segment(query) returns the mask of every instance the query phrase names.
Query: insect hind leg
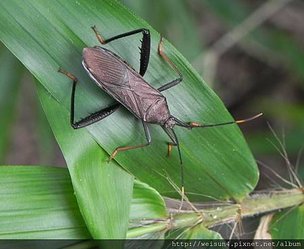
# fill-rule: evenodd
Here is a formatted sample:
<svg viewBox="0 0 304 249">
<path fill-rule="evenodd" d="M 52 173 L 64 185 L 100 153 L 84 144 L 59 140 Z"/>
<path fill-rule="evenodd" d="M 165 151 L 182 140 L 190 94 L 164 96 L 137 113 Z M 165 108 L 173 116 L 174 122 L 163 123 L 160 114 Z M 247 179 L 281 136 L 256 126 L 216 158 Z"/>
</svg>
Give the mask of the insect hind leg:
<svg viewBox="0 0 304 249">
<path fill-rule="evenodd" d="M 98 40 L 101 44 L 106 44 L 117 39 L 123 38 L 129 36 L 139 33 L 142 33 L 143 37 L 140 49 L 141 53 L 140 54 L 140 68 L 139 72 L 142 77 L 145 73 L 149 64 L 150 52 L 151 43 L 150 32 L 148 29 L 143 28 L 134 30 L 129 32 L 123 33 L 107 39 L 104 39 L 100 33 L 97 30 L 96 26 L 94 26 L 90 28 L 92 28 Z"/>
<path fill-rule="evenodd" d="M 101 120 L 105 118 L 113 113 L 119 108 L 121 104 L 117 102 L 110 106 L 102 109 L 89 115 L 86 117 L 78 121 L 75 121 L 75 98 L 76 88 L 78 80 L 74 75 L 69 72 L 66 71 L 59 67 L 58 72 L 59 72 L 65 75 L 73 81 L 72 91 L 71 96 L 70 117 L 70 121 L 71 125 L 74 129 L 77 129 L 82 128 Z"/>
</svg>

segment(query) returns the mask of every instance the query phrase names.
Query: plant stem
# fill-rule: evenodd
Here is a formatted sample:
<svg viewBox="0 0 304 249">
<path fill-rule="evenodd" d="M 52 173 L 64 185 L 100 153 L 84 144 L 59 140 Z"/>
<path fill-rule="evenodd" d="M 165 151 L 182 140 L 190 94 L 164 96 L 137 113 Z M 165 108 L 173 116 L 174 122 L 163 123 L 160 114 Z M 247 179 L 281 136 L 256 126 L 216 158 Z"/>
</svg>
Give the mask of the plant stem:
<svg viewBox="0 0 304 249">
<path fill-rule="evenodd" d="M 208 228 L 225 223 L 229 223 L 237 221 L 243 218 L 260 215 L 266 213 L 278 211 L 287 208 L 300 205 L 304 202 L 304 195 L 302 189 L 291 189 L 293 190 L 272 191 L 260 193 L 256 193 L 244 199 L 239 203 L 216 206 L 211 208 L 200 209 L 199 212 L 182 210 L 178 212 L 172 212 L 169 219 L 153 222 L 146 225 L 142 225 L 135 228 L 129 229 L 127 237 L 130 238 L 138 237 L 153 232 L 166 232 L 167 230 L 174 229 L 189 228 L 201 224 Z"/>
</svg>

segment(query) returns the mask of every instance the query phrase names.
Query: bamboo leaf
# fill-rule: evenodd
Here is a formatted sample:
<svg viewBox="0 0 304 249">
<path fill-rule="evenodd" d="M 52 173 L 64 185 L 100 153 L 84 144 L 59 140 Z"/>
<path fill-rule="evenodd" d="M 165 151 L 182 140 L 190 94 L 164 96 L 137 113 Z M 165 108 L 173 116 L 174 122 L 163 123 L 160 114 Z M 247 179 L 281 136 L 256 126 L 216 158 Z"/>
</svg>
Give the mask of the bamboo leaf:
<svg viewBox="0 0 304 249">
<path fill-rule="evenodd" d="M 0 38 L 5 44 L 34 75 L 53 98 L 57 100 L 63 109 L 69 110 L 71 85 L 70 80 L 56 72 L 60 66 L 76 75 L 80 82 L 77 94 L 77 119 L 99 109 L 113 101 L 91 82 L 81 66 L 81 52 L 84 47 L 99 45 L 89 26 L 96 25 L 104 36 L 108 37 L 141 27 L 150 28 L 152 36 L 152 44 L 151 59 L 145 79 L 157 88 L 176 77 L 172 69 L 157 56 L 157 45 L 160 35 L 146 23 L 132 14 L 118 2 L 107 0 L 101 1 L 85 0 L 59 1 L 46 2 L 30 0 L 23 4 L 16 0 L 5 0 L 0 2 Z M 238 200 L 243 198 L 255 187 L 258 177 L 256 164 L 237 125 L 210 129 L 196 129 L 192 131 L 176 129 L 180 142 L 184 161 L 185 175 L 185 189 L 191 200 L 202 200 L 209 196 L 221 199 L 233 198 Z M 185 59 L 169 42 L 165 41 L 164 48 L 169 57 L 174 61 L 184 77 L 184 82 L 178 86 L 165 92 L 172 114 L 185 121 L 200 121 L 206 123 L 215 123 L 232 120 L 232 118 L 214 92 L 203 82 Z M 179 196 L 166 178 L 159 175 L 169 176 L 174 183 L 180 186 L 180 167 L 176 149 L 170 158 L 166 157 L 166 144 L 168 139 L 159 127 L 151 125 L 153 144 L 147 148 L 120 153 L 115 159 L 119 165 L 126 169 L 140 180 L 150 185 L 167 196 Z M 109 155 L 117 146 L 143 143 L 145 140 L 141 125 L 131 114 L 122 108 L 103 121 L 85 128 L 84 131 L 75 131 L 73 135 L 79 146 L 68 144 L 60 146 L 67 148 L 66 157 L 81 160 L 82 150 L 86 150 L 85 145 L 77 136 L 84 133 L 93 138 Z M 130 37 L 106 46 L 116 52 L 136 68 L 138 68 L 138 53 L 139 37 Z M 53 115 L 53 119 L 63 118 L 68 125 L 68 117 Z M 105 162 L 104 156 L 98 160 Z M 63 137 L 61 142 L 65 143 Z"/>
<path fill-rule="evenodd" d="M 0 169 L 0 228 L 0 239 L 45 239 L 49 238 L 56 239 L 83 239 L 91 237 L 80 214 L 76 200 L 73 194 L 73 190 L 67 169 L 62 168 L 30 166 L 1 166 Z"/>
<path fill-rule="evenodd" d="M 0 205 L 0 239 L 12 239 L 14 238 L 23 239 L 87 239 L 91 238 L 79 210 L 67 169 L 63 168 L 39 166 L 0 166 L 0 201 L 3 205 Z M 138 220 L 159 219 L 168 217 L 163 200 L 155 190 L 143 183 L 135 181 L 132 201 L 131 205 L 130 228 L 136 225 L 134 217 Z"/>
<path fill-rule="evenodd" d="M 289 209 L 275 215 L 272 220 L 270 227 L 270 232 L 272 236 L 273 239 L 286 239 L 290 240 L 295 239 L 303 239 L 304 237 L 304 232 L 303 228 L 304 220 L 304 207 L 302 204 L 301 206 L 294 208 Z"/>
<path fill-rule="evenodd" d="M 214 231 L 208 229 L 202 224 L 198 224 L 198 225 L 184 229 L 177 230 L 172 232 L 167 238 L 172 238 L 170 239 L 177 238 L 183 241 L 185 241 L 190 240 L 188 243 L 191 243 L 191 240 L 200 240 L 205 240 L 206 242 L 210 242 L 212 240 L 218 240 L 223 239 L 221 235 L 218 233 Z M 203 241 L 201 242 L 203 243 L 205 241 Z"/>
</svg>

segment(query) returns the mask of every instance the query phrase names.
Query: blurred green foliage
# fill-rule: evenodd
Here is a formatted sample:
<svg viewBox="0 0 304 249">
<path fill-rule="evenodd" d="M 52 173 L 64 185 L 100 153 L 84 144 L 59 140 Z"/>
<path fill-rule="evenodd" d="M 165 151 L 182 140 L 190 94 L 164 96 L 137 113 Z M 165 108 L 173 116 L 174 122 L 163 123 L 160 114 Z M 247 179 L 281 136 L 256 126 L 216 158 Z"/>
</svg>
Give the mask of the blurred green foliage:
<svg viewBox="0 0 304 249">
<path fill-rule="evenodd" d="M 20 83 L 23 71 L 20 64 L 16 58 L 5 48 L 2 45 L 0 48 L 0 59 L 1 63 L 0 72 L 0 126 L 0 162 L 3 162 L 8 152 L 11 136 L 12 128 L 14 121 L 16 109 L 16 103 L 18 99 L 18 95 Z"/>
</svg>

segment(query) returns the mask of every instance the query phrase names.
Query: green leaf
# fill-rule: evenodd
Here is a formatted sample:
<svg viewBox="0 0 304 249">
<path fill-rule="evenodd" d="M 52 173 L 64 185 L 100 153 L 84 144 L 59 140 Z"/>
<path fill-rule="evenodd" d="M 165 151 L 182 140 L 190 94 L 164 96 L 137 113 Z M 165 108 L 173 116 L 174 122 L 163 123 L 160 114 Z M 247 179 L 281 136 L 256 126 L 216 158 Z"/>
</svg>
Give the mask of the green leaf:
<svg viewBox="0 0 304 249">
<path fill-rule="evenodd" d="M 45 239 L 49 238 L 56 239 L 84 239 L 90 237 L 78 208 L 76 200 L 73 194 L 73 190 L 67 169 L 62 168 L 30 166 L 0 166 L 0 225 L 0 238 L 3 239 Z"/>
<path fill-rule="evenodd" d="M 141 182 L 135 181 L 135 186 L 136 191 L 133 192 L 132 207 L 130 211 L 130 222 L 132 228 L 132 223 L 142 219 L 156 219 L 168 217 L 168 214 L 166 210 L 164 201 L 157 191 L 146 184 Z"/>
<path fill-rule="evenodd" d="M 157 222 L 155 227 L 150 230 L 146 230 L 144 225 L 146 221 L 148 225 L 149 224 L 159 220 L 166 220 L 169 216 L 163 199 L 156 190 L 147 185 L 147 184 L 135 181 L 133 196 L 130 213 L 129 228 L 128 234 L 128 238 L 153 239 L 163 239 L 166 231 L 166 224 L 162 224 L 158 225 Z M 141 223 L 144 222 L 144 224 Z"/>
<path fill-rule="evenodd" d="M 64 121 L 68 118 L 68 112 L 64 109 L 62 109 L 60 105 L 52 96 L 48 95 L 46 90 L 42 86 L 38 85 L 38 93 L 44 110 L 57 140 L 62 150 L 68 165 L 73 185 L 80 210 L 84 218 L 88 228 L 93 237 L 98 239 L 125 238 L 128 227 L 129 215 L 129 209 L 131 202 L 133 183 L 133 178 L 113 162 L 105 163 L 107 155 L 93 139 L 86 129 L 81 130 L 74 132 L 69 123 Z"/>
<path fill-rule="evenodd" d="M 54 167 L 32 166 L 0 166 L 0 200 L 2 204 L 0 207 L 0 239 L 37 239 L 41 238 L 46 239 L 87 239 L 91 237 L 87 229 L 79 211 L 67 169 Z M 141 219 L 145 221 L 155 219 L 155 220 L 164 219 L 168 217 L 163 199 L 160 196 L 155 190 L 143 183 L 135 181 L 132 201 L 131 205 L 130 224 L 130 228 L 134 228 Z"/>
<path fill-rule="evenodd" d="M 301 206 L 284 211 L 275 215 L 272 220 L 270 227 L 270 232 L 272 236 L 273 239 L 286 239 L 290 240 L 295 239 L 303 239 L 304 237 L 304 232 L 303 228 L 304 220 L 304 205 L 301 205 Z"/>
<path fill-rule="evenodd" d="M 223 239 L 221 235 L 218 233 L 214 231 L 208 229 L 201 223 L 202 224 L 195 225 L 195 226 L 184 229 L 180 229 L 172 232 L 167 238 L 171 238 L 172 239 L 177 238 L 183 240 L 214 240 L 212 239 L 217 240 Z"/>
<path fill-rule="evenodd" d="M 69 110 L 70 101 L 71 81 L 55 71 L 61 66 L 76 75 L 80 83 L 77 92 L 77 118 L 82 117 L 114 101 L 93 84 L 81 66 L 81 52 L 84 47 L 98 45 L 96 38 L 89 26 L 96 25 L 105 38 L 141 27 L 145 27 L 151 29 L 152 41 L 151 59 L 145 79 L 157 88 L 176 77 L 173 71 L 157 54 L 157 45 L 160 35 L 146 23 L 132 14 L 120 4 L 111 0 L 98 1 L 88 0 L 54 1 L 50 4 L 46 2 L 30 0 L 23 4 L 16 0 L 7 0 L 0 3 L 0 38 L 5 44 L 35 76 L 53 98 L 57 100 L 62 109 Z M 244 197 L 255 187 L 258 177 L 256 164 L 239 129 L 236 125 L 210 129 L 195 129 L 191 131 L 180 128 L 176 129 L 180 142 L 184 161 L 185 177 L 185 188 L 188 195 L 192 200 L 202 200 L 209 196 L 221 199 L 233 198 L 238 200 Z M 184 58 L 169 42 L 164 41 L 164 50 L 183 74 L 184 80 L 182 84 L 165 92 L 172 114 L 185 121 L 200 121 L 206 123 L 215 123 L 233 120 L 220 100 L 207 86 Z M 115 159 L 119 165 L 126 169 L 140 180 L 152 186 L 165 195 L 179 197 L 167 179 L 159 175 L 169 176 L 174 183 L 180 186 L 180 166 L 176 149 L 169 159 L 166 155 L 168 138 L 159 127 L 151 125 L 152 145 L 146 148 L 120 153 Z M 81 160 L 87 145 L 82 140 L 84 136 L 89 136 L 84 141 L 93 139 L 109 154 L 118 146 L 124 145 L 141 144 L 146 140 L 140 124 L 129 112 L 122 108 L 106 119 L 73 134 L 78 145 L 72 144 L 60 145 L 67 149 L 64 156 Z M 138 68 L 138 55 L 139 36 L 115 41 L 107 47 L 120 55 L 136 68 Z M 68 124 L 68 117 L 53 115 L 54 122 L 61 118 Z M 106 160 L 105 156 L 100 157 L 101 168 Z M 97 174 L 86 167 L 87 174 Z M 65 139 L 62 131 L 62 144 Z M 72 172 L 73 185 L 74 176 Z"/>
<path fill-rule="evenodd" d="M 190 229 L 186 232 L 180 237 L 181 239 L 185 238 L 186 239 L 199 239 L 214 240 L 218 240 L 223 239 L 221 235 L 215 231 L 209 230 L 202 225 L 198 225 L 193 228 Z"/>
</svg>

